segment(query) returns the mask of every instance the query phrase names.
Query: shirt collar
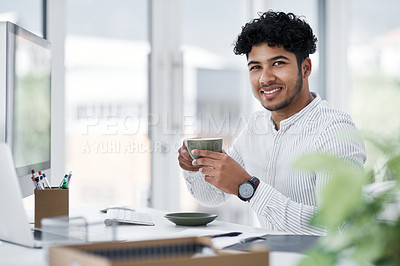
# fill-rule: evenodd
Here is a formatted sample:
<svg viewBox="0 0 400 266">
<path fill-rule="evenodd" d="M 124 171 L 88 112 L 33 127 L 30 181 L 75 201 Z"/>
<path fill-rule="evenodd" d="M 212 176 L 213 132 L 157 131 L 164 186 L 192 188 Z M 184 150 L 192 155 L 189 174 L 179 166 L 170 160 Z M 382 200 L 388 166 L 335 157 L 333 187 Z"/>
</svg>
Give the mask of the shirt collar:
<svg viewBox="0 0 400 266">
<path fill-rule="evenodd" d="M 303 117 L 317 106 L 318 106 L 321 101 L 322 101 L 321 98 L 318 93 L 314 92 L 310 92 L 314 97 L 314 99 L 306 106 L 297 113 L 288 118 L 281 121 L 280 124 L 280 129 L 284 129 L 293 124 L 298 120 Z M 271 112 L 269 112 L 269 122 L 275 129 L 275 125 L 273 120 L 272 119 Z"/>
</svg>

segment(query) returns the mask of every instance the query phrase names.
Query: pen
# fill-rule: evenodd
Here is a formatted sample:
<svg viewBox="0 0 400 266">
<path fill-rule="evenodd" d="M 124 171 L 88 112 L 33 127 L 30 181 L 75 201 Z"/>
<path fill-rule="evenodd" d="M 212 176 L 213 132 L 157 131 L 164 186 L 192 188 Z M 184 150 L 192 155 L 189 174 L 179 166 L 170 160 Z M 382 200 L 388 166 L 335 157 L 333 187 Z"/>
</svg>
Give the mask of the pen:
<svg viewBox="0 0 400 266">
<path fill-rule="evenodd" d="M 38 189 L 44 189 L 42 183 L 41 185 L 40 180 L 38 176 L 36 176 L 35 178 L 36 184 L 37 182 Z"/>
<path fill-rule="evenodd" d="M 35 172 L 33 168 L 31 171 L 32 175 L 31 179 L 34 181 L 34 186 L 35 184 L 36 189 L 44 189 L 44 185 L 40 182 L 40 180 L 39 176 L 35 176 Z"/>
<path fill-rule="evenodd" d="M 32 180 L 34 184 L 36 190 L 37 188 L 38 190 L 38 187 L 36 183 L 35 179 L 32 175 Z"/>
<path fill-rule="evenodd" d="M 40 186 L 44 189 L 45 189 L 45 185 L 43 180 L 43 176 L 41 175 L 41 171 L 39 171 L 38 173 L 39 183 L 40 181 Z"/>
<path fill-rule="evenodd" d="M 61 188 L 63 186 L 64 182 L 64 180 L 66 180 L 68 176 L 66 173 L 64 177 L 61 181 L 61 182 L 58 187 Z"/>
<path fill-rule="evenodd" d="M 35 188 L 35 189 L 39 189 L 38 185 L 35 179 L 34 172 L 34 170 L 31 170 L 32 175 L 31 178 L 34 184 Z"/>
<path fill-rule="evenodd" d="M 44 182 L 45 182 L 47 187 L 50 188 L 51 188 L 51 186 L 48 181 L 46 176 L 44 172 L 43 175 L 40 170 L 39 172 L 39 176 L 40 174 L 43 178 Z"/>
<path fill-rule="evenodd" d="M 213 238 L 222 237 L 231 237 L 240 236 L 238 235 L 242 234 L 242 232 L 228 232 L 230 233 L 225 233 L 213 235 L 209 235 L 207 236 Z"/>
<path fill-rule="evenodd" d="M 72 171 L 70 171 L 67 178 L 67 184 L 69 185 L 70 184 L 70 180 L 72 175 Z"/>
<path fill-rule="evenodd" d="M 35 170 L 34 172 L 33 168 L 31 171 L 32 175 L 31 178 L 34 184 L 35 188 L 35 189 L 39 189 L 38 188 L 34 175 Z"/>
<path fill-rule="evenodd" d="M 68 189 L 68 185 L 67 180 L 65 177 L 63 180 L 63 184 L 61 188 L 64 189 Z"/>
</svg>

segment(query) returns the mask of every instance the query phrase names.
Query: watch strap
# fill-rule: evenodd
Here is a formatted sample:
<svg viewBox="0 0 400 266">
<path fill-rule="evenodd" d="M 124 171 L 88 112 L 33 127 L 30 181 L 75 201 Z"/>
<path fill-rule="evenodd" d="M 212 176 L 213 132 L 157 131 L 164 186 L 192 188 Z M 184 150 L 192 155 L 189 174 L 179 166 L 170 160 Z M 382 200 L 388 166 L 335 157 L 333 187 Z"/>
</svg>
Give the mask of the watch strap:
<svg viewBox="0 0 400 266">
<path fill-rule="evenodd" d="M 253 186 L 254 190 L 255 189 L 257 188 L 260 182 L 260 180 L 256 177 L 254 176 L 247 181 L 248 182 Z"/>
</svg>

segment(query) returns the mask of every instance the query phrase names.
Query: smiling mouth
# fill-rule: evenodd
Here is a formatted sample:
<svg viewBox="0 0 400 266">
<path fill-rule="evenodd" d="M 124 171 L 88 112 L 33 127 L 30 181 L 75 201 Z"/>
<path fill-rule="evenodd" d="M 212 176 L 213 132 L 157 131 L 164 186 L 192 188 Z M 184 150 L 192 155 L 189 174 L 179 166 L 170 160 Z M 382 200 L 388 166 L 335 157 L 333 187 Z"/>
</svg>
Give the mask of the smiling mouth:
<svg viewBox="0 0 400 266">
<path fill-rule="evenodd" d="M 282 87 L 277 87 L 279 88 L 276 88 L 272 90 L 267 90 L 269 91 L 262 89 L 260 91 L 262 94 L 271 95 L 276 92 L 282 90 Z"/>
</svg>

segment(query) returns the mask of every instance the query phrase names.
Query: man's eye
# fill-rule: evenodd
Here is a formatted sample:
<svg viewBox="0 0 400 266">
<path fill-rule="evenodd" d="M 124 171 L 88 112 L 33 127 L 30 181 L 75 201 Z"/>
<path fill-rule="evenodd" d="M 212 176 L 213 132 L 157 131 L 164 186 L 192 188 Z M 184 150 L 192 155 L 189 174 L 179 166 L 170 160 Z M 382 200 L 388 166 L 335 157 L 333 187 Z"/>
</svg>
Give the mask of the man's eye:
<svg viewBox="0 0 400 266">
<path fill-rule="evenodd" d="M 282 61 L 277 61 L 273 63 L 273 66 L 278 66 L 286 63 Z"/>
<path fill-rule="evenodd" d="M 251 66 L 249 70 L 252 71 L 250 70 L 260 69 L 260 66 L 252 66 L 252 68 Z"/>
</svg>

